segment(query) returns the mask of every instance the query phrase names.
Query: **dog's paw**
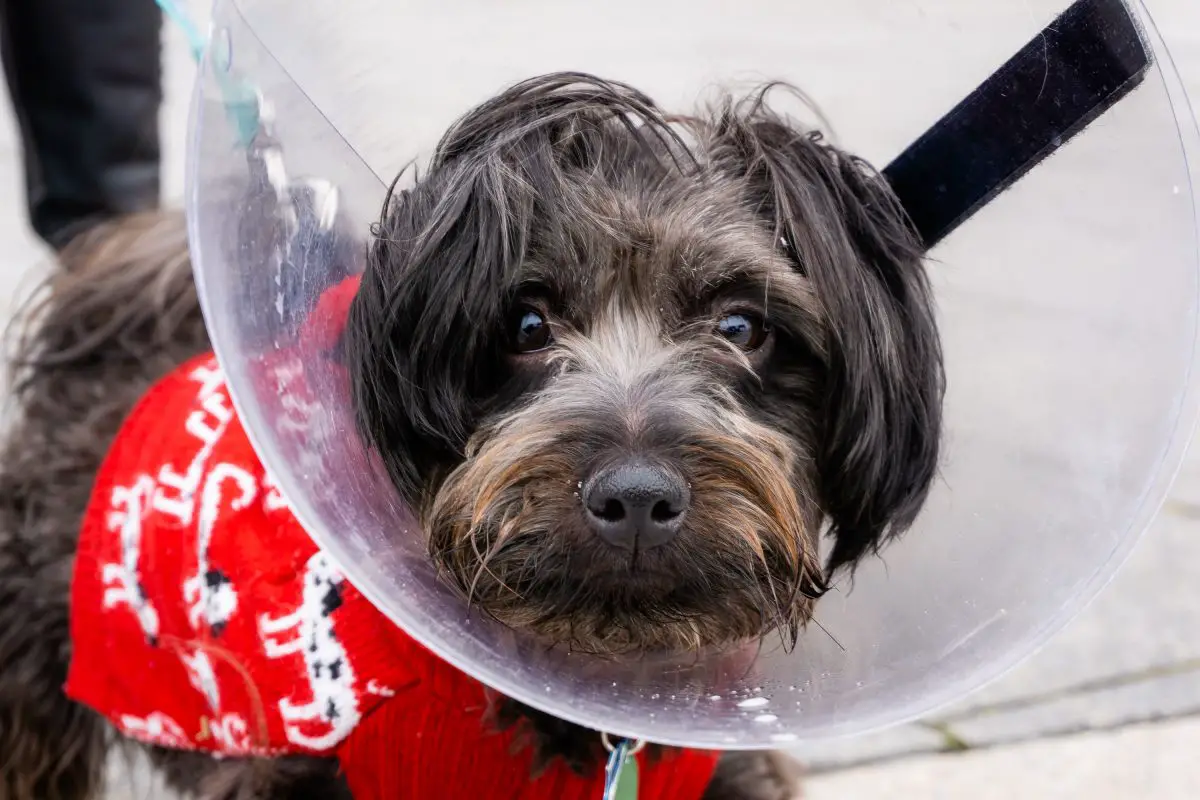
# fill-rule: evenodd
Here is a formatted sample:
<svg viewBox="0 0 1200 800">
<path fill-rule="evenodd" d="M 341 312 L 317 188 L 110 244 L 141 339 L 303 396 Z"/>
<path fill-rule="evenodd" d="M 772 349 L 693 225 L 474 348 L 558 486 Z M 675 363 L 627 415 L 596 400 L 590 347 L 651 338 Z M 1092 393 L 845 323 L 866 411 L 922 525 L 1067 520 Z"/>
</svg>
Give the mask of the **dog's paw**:
<svg viewBox="0 0 1200 800">
<path fill-rule="evenodd" d="M 712 781 L 703 796 L 703 800 L 799 800 L 803 797 L 801 782 L 803 771 L 801 766 L 794 760 L 779 752 L 729 752 L 721 757 Z"/>
</svg>

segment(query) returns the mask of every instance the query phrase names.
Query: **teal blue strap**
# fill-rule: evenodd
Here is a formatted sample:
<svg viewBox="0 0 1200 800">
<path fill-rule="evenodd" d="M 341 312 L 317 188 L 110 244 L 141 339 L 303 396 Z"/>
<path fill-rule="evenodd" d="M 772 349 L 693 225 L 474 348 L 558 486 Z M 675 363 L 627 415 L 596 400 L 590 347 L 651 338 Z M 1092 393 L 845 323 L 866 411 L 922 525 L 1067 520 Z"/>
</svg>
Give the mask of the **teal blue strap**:
<svg viewBox="0 0 1200 800">
<path fill-rule="evenodd" d="M 205 38 L 187 14 L 175 0 L 156 0 L 157 4 L 163 12 L 165 16 L 182 30 L 193 52 L 193 56 L 198 63 L 201 59 L 206 45 Z"/>
<path fill-rule="evenodd" d="M 601 739 L 609 753 L 605 769 L 602 800 L 637 800 L 639 788 L 639 766 L 636 756 L 644 748 L 645 742 L 623 739 L 613 746 L 607 734 L 602 734 Z"/>
<path fill-rule="evenodd" d="M 242 146 L 248 147 L 260 130 L 260 108 L 258 94 L 253 88 L 243 83 L 232 80 L 228 74 L 218 69 L 216 72 L 227 110 L 234 125 L 237 129 Z M 207 39 L 176 0 L 155 0 L 166 17 L 180 28 L 188 42 L 195 60 L 201 62 L 208 44 Z"/>
</svg>

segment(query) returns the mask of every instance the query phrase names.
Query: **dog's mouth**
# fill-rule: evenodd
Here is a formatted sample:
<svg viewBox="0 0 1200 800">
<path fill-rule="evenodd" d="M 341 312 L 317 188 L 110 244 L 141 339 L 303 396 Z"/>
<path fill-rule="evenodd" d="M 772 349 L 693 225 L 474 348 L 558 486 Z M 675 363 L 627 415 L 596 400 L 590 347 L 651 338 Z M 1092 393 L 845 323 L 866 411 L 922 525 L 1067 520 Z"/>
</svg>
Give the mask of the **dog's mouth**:
<svg viewBox="0 0 1200 800">
<path fill-rule="evenodd" d="M 697 582 L 681 582 L 679 575 L 665 566 L 658 565 L 649 567 L 638 563 L 639 559 L 635 557 L 627 564 L 622 566 L 594 568 L 590 570 L 587 579 L 596 592 L 628 597 L 638 600 L 650 601 L 693 589 L 700 589 L 702 585 Z"/>
<path fill-rule="evenodd" d="M 697 560 L 686 555 L 688 536 L 686 531 L 677 547 L 627 551 L 581 537 L 577 530 L 570 532 L 560 530 L 551 536 L 557 544 L 545 545 L 538 555 L 539 569 L 518 571 L 513 577 L 514 588 L 528 601 L 569 614 L 589 607 L 606 608 L 613 614 L 635 614 L 653 605 L 703 613 L 711 603 L 710 597 L 715 594 L 730 594 L 734 587 L 707 575 Z M 529 559 L 528 554 L 520 551 L 525 547 L 537 547 L 532 538 L 523 544 L 517 544 L 512 555 L 513 561 Z M 502 550 L 497 559 L 496 568 L 512 574 L 508 554 Z M 732 583 L 743 585 L 756 579 L 755 575 L 745 574 Z"/>
<path fill-rule="evenodd" d="M 431 536 L 431 555 L 445 581 L 464 596 L 469 606 L 516 630 L 532 634 L 551 645 L 600 654 L 621 655 L 630 652 L 693 652 L 701 648 L 734 646 L 777 629 L 789 638 L 811 615 L 815 592 L 803 583 L 791 552 L 762 542 L 764 537 L 747 537 L 744 531 L 727 530 L 721 535 L 704 525 L 707 510 L 702 502 L 689 512 L 689 521 L 668 544 L 641 549 L 616 546 L 596 535 L 576 506 L 560 525 L 544 525 L 546 519 L 560 516 L 544 507 L 522 507 L 523 514 L 501 507 L 469 526 L 461 515 L 443 513 L 426 519 Z"/>
</svg>

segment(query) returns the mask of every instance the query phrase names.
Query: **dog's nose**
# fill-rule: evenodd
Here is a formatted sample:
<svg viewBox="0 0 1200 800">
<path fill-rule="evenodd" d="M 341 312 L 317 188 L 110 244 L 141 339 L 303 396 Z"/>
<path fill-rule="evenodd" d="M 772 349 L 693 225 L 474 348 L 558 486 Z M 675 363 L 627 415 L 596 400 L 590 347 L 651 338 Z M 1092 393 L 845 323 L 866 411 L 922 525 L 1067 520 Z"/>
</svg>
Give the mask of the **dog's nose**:
<svg viewBox="0 0 1200 800">
<path fill-rule="evenodd" d="M 690 500 L 690 493 L 687 485 L 681 477 L 665 469 L 639 461 L 631 461 L 603 469 L 595 474 L 584 488 L 583 501 L 587 518 L 594 531 L 612 545 L 629 550 L 645 550 L 663 545 L 672 540 L 679 530 Z"/>
</svg>

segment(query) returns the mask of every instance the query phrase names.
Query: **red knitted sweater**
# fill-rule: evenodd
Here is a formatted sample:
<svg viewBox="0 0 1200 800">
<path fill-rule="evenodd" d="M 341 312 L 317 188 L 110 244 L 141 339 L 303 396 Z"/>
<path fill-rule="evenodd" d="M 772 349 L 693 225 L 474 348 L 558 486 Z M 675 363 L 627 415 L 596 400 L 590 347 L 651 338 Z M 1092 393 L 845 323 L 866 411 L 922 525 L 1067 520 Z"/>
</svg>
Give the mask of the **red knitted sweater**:
<svg viewBox="0 0 1200 800">
<path fill-rule="evenodd" d="M 516 731 L 494 732 L 484 722 L 489 690 L 414 642 L 365 600 L 299 525 L 254 452 L 237 417 L 215 357 L 206 354 L 180 367 L 152 388 L 126 420 L 97 478 L 81 532 L 72 590 L 73 657 L 65 691 L 72 697 L 100 712 L 128 737 L 165 746 L 228 755 L 316 754 L 337 756 L 357 800 L 422 798 L 592 800 L 601 796 L 602 774 L 580 779 L 559 763 L 531 779 L 531 752 L 514 748 Z M 661 761 L 641 763 L 640 798 L 680 800 L 701 797 L 716 765 L 716 753 L 688 751 Z M 353 279 L 325 295 L 305 335 L 331 343 L 337 338 L 356 285 Z"/>
</svg>

